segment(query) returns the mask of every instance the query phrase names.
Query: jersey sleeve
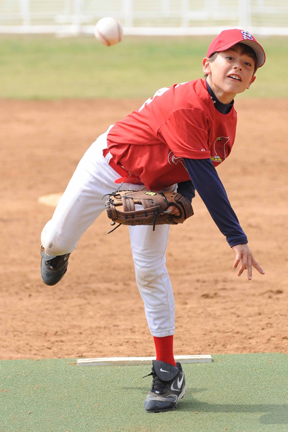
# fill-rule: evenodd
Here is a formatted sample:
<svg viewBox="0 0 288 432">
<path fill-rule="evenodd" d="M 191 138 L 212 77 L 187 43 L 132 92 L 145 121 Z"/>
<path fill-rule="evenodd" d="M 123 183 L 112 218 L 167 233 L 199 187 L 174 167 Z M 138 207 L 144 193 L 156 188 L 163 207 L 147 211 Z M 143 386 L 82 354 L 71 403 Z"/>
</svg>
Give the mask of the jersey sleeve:
<svg viewBox="0 0 288 432">
<path fill-rule="evenodd" d="M 176 157 L 180 157 L 192 159 L 206 159 L 210 158 L 210 152 L 208 146 L 208 133 L 207 129 L 208 127 L 207 123 L 208 121 L 202 111 L 198 109 L 179 109 L 171 114 L 164 124 L 159 128 L 158 133 L 159 138 L 165 141 L 167 145 Z"/>
<path fill-rule="evenodd" d="M 204 160 L 195 160 L 185 159 L 184 162 L 192 182 L 208 210 L 212 218 L 224 236 L 231 247 L 240 244 L 244 244 L 248 243 L 247 238 L 239 223 L 238 219 L 229 201 L 227 194 L 214 166 L 210 159 Z"/>
<path fill-rule="evenodd" d="M 191 180 L 187 180 L 189 181 L 185 181 L 178 183 L 177 192 L 178 192 L 185 197 L 191 202 L 192 200 L 195 196 L 195 188 Z"/>
</svg>

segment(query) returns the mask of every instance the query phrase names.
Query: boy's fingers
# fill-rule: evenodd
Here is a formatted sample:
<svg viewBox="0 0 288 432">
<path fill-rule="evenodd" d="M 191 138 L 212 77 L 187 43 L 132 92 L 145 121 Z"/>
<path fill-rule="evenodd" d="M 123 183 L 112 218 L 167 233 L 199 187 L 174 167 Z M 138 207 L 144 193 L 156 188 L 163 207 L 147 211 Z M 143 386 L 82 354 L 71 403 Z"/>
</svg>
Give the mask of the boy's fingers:
<svg viewBox="0 0 288 432">
<path fill-rule="evenodd" d="M 240 270 L 239 269 L 238 276 L 239 276 L 243 273 L 246 268 L 247 270 L 247 256 L 245 255 L 241 257 L 242 264 Z"/>
<path fill-rule="evenodd" d="M 241 255 L 237 253 L 234 261 L 233 268 L 235 269 L 237 268 L 239 263 L 241 259 Z"/>
<path fill-rule="evenodd" d="M 244 271 L 246 268 L 243 264 L 242 262 L 242 265 L 240 269 L 239 268 L 238 276 L 241 276 Z"/>
<path fill-rule="evenodd" d="M 248 269 L 247 267 L 248 273 L 247 271 L 248 275 L 247 273 L 248 280 L 251 280 L 252 278 L 252 259 L 249 255 L 248 260 Z"/>
<path fill-rule="evenodd" d="M 253 267 L 261 274 L 265 274 L 264 270 L 261 267 L 253 257 L 253 256 L 249 248 L 245 250 L 245 248 L 238 248 L 236 246 L 234 250 L 236 255 L 234 261 L 233 268 L 235 269 L 239 266 L 239 262 L 241 264 L 239 269 L 238 272 L 238 276 L 241 276 L 245 269 L 246 271 L 247 269 L 247 276 L 248 280 L 252 280 L 252 273 Z"/>
<path fill-rule="evenodd" d="M 261 274 L 265 274 L 265 272 L 257 262 L 257 260 L 256 262 L 253 258 L 252 264 L 255 269 Z"/>
<path fill-rule="evenodd" d="M 173 206 L 169 206 L 167 210 L 165 211 L 168 212 L 176 216 L 179 216 L 180 215 L 180 211 L 176 208 L 178 207 Z"/>
</svg>

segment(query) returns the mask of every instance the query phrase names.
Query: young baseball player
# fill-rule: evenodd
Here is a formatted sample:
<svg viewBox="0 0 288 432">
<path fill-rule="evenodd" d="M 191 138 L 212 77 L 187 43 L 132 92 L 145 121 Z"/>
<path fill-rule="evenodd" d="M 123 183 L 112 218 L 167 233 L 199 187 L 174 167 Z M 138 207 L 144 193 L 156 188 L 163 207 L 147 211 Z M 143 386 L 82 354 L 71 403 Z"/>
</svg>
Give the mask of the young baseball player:
<svg viewBox="0 0 288 432">
<path fill-rule="evenodd" d="M 228 157 L 234 144 L 236 128 L 236 112 L 234 108 L 234 99 L 237 94 L 246 91 L 255 80 L 255 71 L 265 63 L 265 51 L 250 33 L 238 29 L 224 30 L 213 40 L 203 61 L 204 78 L 160 89 L 138 109 L 111 127 L 93 143 L 81 160 L 51 219 L 44 228 L 41 237 L 41 272 L 44 283 L 53 285 L 60 281 L 67 269 L 69 255 L 75 248 L 79 239 L 105 208 L 102 197 L 116 190 L 139 190 L 144 188 L 157 191 L 178 191 L 191 201 L 197 190 L 213 219 L 235 253 L 234 268 L 238 268 L 239 277 L 247 269 L 248 280 L 252 278 L 253 267 L 261 274 L 265 274 L 253 256 L 247 244 L 248 240 L 232 208 L 215 168 Z M 165 255 L 170 225 L 158 225 L 154 232 L 151 226 L 130 226 L 129 231 L 137 284 L 144 303 L 147 322 L 155 343 L 156 359 L 152 365 L 152 387 L 145 400 L 146 412 L 159 412 L 173 409 L 184 395 L 186 387 L 184 373 L 180 364 L 175 362 L 173 351 L 174 319 L 174 299 L 171 284 L 165 264 Z"/>
</svg>

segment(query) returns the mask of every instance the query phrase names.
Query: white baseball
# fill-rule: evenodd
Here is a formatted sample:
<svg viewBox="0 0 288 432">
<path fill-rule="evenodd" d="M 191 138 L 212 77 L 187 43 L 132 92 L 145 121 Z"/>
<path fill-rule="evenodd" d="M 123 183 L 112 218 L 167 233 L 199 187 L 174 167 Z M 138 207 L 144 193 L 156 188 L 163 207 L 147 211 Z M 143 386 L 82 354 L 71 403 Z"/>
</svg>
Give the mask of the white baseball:
<svg viewBox="0 0 288 432">
<path fill-rule="evenodd" d="M 104 45 L 109 46 L 116 44 L 122 40 L 123 33 L 123 29 L 120 23 L 115 19 L 111 17 L 106 17 L 101 19 L 96 23 L 95 30 L 95 35 L 98 41 Z"/>
</svg>

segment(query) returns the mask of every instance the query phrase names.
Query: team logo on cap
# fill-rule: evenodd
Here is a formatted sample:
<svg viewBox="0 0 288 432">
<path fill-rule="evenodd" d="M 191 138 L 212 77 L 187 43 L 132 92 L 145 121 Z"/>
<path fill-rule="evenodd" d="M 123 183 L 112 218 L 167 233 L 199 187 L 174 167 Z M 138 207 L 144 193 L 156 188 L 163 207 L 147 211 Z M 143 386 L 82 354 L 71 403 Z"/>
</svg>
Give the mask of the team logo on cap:
<svg viewBox="0 0 288 432">
<path fill-rule="evenodd" d="M 248 40 L 253 40 L 253 35 L 252 37 L 251 33 L 248 32 L 243 30 L 244 31 L 241 31 L 244 41 L 245 40 L 250 39 Z"/>
</svg>

